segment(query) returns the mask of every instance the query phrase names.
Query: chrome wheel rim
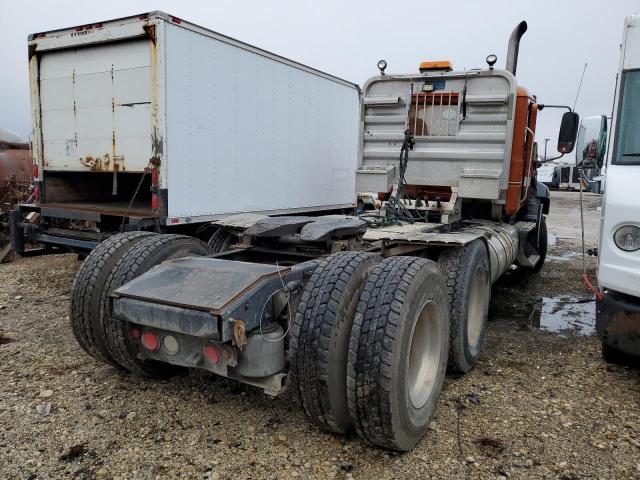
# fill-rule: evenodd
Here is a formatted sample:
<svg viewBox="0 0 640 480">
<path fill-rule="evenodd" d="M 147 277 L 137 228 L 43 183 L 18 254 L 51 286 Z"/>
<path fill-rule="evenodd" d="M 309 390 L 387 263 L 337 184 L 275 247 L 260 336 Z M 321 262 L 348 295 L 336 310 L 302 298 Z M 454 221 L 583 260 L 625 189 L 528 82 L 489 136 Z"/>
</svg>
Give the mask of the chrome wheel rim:
<svg viewBox="0 0 640 480">
<path fill-rule="evenodd" d="M 416 408 L 421 408 L 426 404 L 436 380 L 439 366 L 442 347 L 441 342 L 441 333 L 437 305 L 430 300 L 422 308 L 415 323 L 411 338 L 407 380 L 411 404 Z"/>
<path fill-rule="evenodd" d="M 467 341 L 470 349 L 475 355 L 480 347 L 481 334 L 485 323 L 489 297 L 488 290 L 489 286 L 488 277 L 488 271 L 480 264 L 476 269 L 471 284 L 471 292 L 470 292 L 467 315 Z"/>
</svg>

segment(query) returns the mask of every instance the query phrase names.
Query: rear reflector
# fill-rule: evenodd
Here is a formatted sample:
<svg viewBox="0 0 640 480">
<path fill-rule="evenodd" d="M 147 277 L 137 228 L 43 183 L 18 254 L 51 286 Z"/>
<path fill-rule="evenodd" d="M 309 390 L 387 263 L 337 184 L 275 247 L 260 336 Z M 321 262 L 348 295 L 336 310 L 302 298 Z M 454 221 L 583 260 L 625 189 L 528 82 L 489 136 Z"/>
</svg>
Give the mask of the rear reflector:
<svg viewBox="0 0 640 480">
<path fill-rule="evenodd" d="M 39 168 L 37 163 L 34 163 L 33 166 L 33 176 L 34 180 L 37 180 L 39 176 Z"/>
<path fill-rule="evenodd" d="M 153 351 L 151 352 L 157 351 L 160 345 L 159 339 L 157 335 L 153 332 L 147 331 L 142 334 L 142 345 L 148 350 Z"/>
<path fill-rule="evenodd" d="M 215 365 L 217 365 L 220 361 L 220 356 L 218 350 L 215 346 L 211 344 L 207 344 L 203 349 L 203 353 L 205 357 L 211 363 Z"/>
</svg>

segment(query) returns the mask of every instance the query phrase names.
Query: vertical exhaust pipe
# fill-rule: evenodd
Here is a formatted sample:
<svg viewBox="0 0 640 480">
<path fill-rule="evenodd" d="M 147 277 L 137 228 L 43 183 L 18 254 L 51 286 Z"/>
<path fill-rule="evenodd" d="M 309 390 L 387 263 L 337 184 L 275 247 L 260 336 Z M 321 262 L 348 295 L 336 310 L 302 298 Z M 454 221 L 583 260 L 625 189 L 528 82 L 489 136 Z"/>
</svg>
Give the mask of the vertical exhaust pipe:
<svg viewBox="0 0 640 480">
<path fill-rule="evenodd" d="M 515 28 L 512 32 L 509 41 L 506 62 L 506 70 L 511 72 L 515 77 L 516 73 L 520 40 L 521 38 L 527 30 L 527 25 L 526 21 L 521 21 Z"/>
</svg>

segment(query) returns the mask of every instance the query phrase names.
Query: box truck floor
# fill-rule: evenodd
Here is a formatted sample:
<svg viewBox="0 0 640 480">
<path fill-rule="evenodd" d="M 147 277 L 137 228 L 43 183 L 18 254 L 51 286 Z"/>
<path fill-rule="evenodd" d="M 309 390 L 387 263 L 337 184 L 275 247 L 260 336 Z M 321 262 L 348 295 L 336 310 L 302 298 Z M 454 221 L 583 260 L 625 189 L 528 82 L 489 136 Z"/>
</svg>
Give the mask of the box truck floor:
<svg viewBox="0 0 640 480">
<path fill-rule="evenodd" d="M 148 218 L 153 216 L 153 212 L 148 202 L 134 202 L 130 208 L 128 202 L 47 202 L 41 204 L 41 209 L 63 209 L 69 211 L 98 213 L 96 214 L 119 216 L 124 216 L 136 218 Z"/>
</svg>

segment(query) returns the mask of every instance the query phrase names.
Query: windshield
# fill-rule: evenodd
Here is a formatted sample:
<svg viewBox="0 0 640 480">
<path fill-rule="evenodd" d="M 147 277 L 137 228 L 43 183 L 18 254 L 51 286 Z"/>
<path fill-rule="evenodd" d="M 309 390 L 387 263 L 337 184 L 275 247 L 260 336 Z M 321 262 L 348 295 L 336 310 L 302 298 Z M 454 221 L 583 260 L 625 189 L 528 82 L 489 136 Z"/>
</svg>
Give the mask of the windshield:
<svg viewBox="0 0 640 480">
<path fill-rule="evenodd" d="M 621 106 L 619 112 L 619 122 L 616 151 L 614 161 L 615 164 L 631 164 L 640 165 L 640 108 L 637 107 L 640 105 L 640 70 L 625 71 L 623 75 L 621 94 Z"/>
</svg>

